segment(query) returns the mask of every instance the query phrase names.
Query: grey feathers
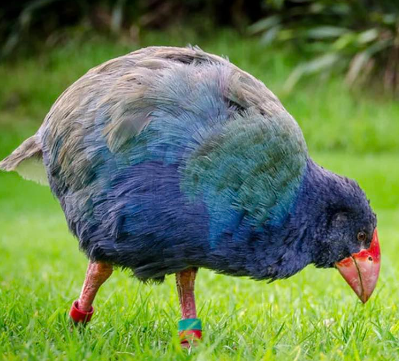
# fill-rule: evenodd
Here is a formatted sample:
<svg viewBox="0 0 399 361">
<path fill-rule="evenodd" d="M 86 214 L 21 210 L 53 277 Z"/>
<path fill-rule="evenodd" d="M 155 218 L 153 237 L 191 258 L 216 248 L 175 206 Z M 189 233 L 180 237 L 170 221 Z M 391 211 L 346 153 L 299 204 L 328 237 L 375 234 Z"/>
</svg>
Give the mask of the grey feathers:
<svg viewBox="0 0 399 361">
<path fill-rule="evenodd" d="M 0 162 L 0 169 L 6 171 L 15 171 L 20 174 L 24 179 L 33 180 L 43 185 L 48 185 L 46 173 L 42 158 L 42 150 L 37 135 L 34 135 L 26 140 L 10 155 Z"/>
</svg>

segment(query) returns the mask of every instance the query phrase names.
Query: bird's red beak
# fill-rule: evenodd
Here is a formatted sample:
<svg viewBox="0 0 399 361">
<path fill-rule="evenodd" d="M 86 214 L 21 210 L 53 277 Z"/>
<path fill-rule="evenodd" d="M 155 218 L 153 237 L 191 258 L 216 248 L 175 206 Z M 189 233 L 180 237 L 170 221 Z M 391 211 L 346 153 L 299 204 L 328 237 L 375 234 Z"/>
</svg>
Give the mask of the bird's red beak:
<svg viewBox="0 0 399 361">
<path fill-rule="evenodd" d="M 374 290 L 379 276 L 380 266 L 380 249 L 377 231 L 376 229 L 374 232 L 372 241 L 369 249 L 363 249 L 359 252 L 341 261 L 336 263 L 336 266 L 342 276 L 358 296 L 363 303 L 367 302 Z"/>
</svg>

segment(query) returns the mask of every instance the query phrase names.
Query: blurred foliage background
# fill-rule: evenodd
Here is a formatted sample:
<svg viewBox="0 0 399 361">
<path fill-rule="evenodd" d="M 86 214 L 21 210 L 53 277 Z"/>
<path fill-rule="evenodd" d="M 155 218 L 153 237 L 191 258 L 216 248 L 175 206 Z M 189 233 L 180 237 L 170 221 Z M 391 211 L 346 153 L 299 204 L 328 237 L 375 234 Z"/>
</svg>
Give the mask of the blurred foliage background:
<svg viewBox="0 0 399 361">
<path fill-rule="evenodd" d="M 290 46 L 302 54 L 306 54 L 307 59 L 296 66 L 286 83 L 286 90 L 290 91 L 302 76 L 315 73 L 338 72 L 346 74 L 346 84 L 363 83 L 375 80 L 386 90 L 399 92 L 399 2 L 395 0 L 255 0 L 251 1 L 237 0 L 83 0 L 22 0 L 4 5 L 0 11 L 0 39 L 2 44 L 1 55 L 5 58 L 35 50 L 59 45 L 68 40 L 73 33 L 85 36 L 89 32 L 96 32 L 101 34 L 139 43 L 141 31 L 154 29 L 163 30 L 178 26 L 188 27 L 208 37 L 219 27 L 231 27 L 243 35 L 248 34 L 259 35 L 261 46 Z"/>
<path fill-rule="evenodd" d="M 261 79 L 276 94 L 301 125 L 311 151 L 328 151 L 377 152 L 398 151 L 399 117 L 399 0 L 393 0 L 123 0 L 21 0 L 2 4 L 0 11 L 0 77 L 3 85 L 0 89 L 0 126 L 6 136 L 0 137 L 0 156 L 6 155 L 21 140 L 35 132 L 53 102 L 65 88 L 92 67 L 113 57 L 119 56 L 144 46 L 157 45 L 198 45 L 206 51 L 229 57 L 231 61 Z"/>
</svg>

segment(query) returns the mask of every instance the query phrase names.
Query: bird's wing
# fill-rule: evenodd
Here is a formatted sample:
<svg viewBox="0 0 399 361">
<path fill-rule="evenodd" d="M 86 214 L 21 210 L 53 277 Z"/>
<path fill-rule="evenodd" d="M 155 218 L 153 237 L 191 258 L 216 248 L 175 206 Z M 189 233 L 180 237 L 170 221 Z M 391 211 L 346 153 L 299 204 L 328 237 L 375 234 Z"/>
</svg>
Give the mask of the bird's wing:
<svg viewBox="0 0 399 361">
<path fill-rule="evenodd" d="M 249 217 L 254 225 L 260 225 L 267 221 L 271 224 L 277 224 L 283 221 L 293 204 L 306 167 L 307 147 L 301 130 L 296 122 L 272 92 L 266 88 L 264 84 L 245 72 L 233 66 L 230 73 L 225 91 L 225 97 L 237 110 L 220 131 L 207 138 L 191 155 L 186 167 L 184 183 L 186 191 L 194 197 L 200 196 L 204 197 L 215 222 L 215 239 L 223 223 L 225 228 L 235 223 L 244 214 Z"/>
</svg>

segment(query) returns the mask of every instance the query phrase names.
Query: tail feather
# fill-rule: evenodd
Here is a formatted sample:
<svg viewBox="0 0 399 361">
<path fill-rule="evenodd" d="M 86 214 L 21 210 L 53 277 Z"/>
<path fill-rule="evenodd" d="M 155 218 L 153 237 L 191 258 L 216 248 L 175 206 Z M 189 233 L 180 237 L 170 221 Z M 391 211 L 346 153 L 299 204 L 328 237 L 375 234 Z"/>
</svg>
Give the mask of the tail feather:
<svg viewBox="0 0 399 361">
<path fill-rule="evenodd" d="M 43 157 L 41 145 L 36 134 L 26 140 L 11 154 L 2 161 L 0 163 L 0 170 L 9 171 L 15 171 L 20 174 L 23 178 L 35 181 L 44 185 L 48 185 L 47 174 L 43 162 Z"/>
</svg>

